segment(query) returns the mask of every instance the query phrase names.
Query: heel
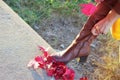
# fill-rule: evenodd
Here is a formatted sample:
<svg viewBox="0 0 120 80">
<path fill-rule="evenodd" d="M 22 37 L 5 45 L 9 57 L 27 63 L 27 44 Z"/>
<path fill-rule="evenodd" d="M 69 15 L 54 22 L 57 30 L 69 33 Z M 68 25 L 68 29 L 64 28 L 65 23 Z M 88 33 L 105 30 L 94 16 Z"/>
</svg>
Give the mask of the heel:
<svg viewBox="0 0 120 80">
<path fill-rule="evenodd" d="M 86 56 L 82 56 L 78 58 L 80 58 L 79 63 L 82 64 L 86 62 L 87 60 L 88 55 Z"/>
</svg>

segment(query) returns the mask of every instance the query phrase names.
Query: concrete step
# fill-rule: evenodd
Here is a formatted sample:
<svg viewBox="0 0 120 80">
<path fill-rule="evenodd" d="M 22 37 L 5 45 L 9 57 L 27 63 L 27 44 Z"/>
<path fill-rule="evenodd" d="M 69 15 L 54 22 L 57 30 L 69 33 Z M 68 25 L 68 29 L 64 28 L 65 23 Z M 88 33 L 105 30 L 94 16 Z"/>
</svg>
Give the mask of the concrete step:
<svg viewBox="0 0 120 80">
<path fill-rule="evenodd" d="M 37 72 L 33 70 L 29 70 L 26 66 L 30 59 L 37 55 L 41 55 L 42 54 L 39 50 L 37 46 L 39 45 L 44 47 L 47 48 L 49 47 L 50 48 L 49 51 L 50 53 L 54 53 L 55 52 L 47 42 L 40 36 L 24 21 L 5 3 L 3 2 L 5 1 L 0 0 L 0 80 L 50 80 L 50 78 L 46 77 L 46 76 L 42 70 L 39 70 L 37 74 Z"/>
</svg>

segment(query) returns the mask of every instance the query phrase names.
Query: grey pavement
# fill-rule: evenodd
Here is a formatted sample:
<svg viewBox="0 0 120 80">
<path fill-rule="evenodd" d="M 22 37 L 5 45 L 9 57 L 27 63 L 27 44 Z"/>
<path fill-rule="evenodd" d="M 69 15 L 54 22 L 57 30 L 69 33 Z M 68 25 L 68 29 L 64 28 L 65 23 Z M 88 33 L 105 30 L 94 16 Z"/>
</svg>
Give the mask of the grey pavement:
<svg viewBox="0 0 120 80">
<path fill-rule="evenodd" d="M 37 55 L 41 55 L 42 54 L 39 50 L 37 46 L 39 45 L 44 47 L 47 48 L 49 47 L 50 48 L 49 51 L 50 53 L 54 52 L 54 51 L 48 43 L 40 36 L 25 22 L 8 6 L 1 0 L 0 1 L 0 80 L 50 80 L 50 78 L 46 77 L 46 76 L 42 70 L 35 71 L 33 70 L 29 70 L 26 66 L 30 59 Z"/>
</svg>

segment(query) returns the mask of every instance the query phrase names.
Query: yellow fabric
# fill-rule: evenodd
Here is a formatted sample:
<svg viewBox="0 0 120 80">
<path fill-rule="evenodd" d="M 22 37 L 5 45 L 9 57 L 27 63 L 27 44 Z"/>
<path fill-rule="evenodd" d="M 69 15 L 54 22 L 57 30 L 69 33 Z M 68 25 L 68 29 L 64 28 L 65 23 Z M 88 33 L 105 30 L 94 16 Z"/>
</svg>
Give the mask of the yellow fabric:
<svg viewBox="0 0 120 80">
<path fill-rule="evenodd" d="M 111 29 L 111 33 L 114 39 L 115 37 L 116 40 L 120 40 L 120 18 L 116 20 L 113 25 Z"/>
</svg>

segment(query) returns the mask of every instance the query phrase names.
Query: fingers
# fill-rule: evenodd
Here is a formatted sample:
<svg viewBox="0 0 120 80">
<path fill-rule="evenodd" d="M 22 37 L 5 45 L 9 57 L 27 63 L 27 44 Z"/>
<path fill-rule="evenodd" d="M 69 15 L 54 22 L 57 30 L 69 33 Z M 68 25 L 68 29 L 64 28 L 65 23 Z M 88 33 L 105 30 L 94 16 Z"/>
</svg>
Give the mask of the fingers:
<svg viewBox="0 0 120 80">
<path fill-rule="evenodd" d="M 100 30 L 101 33 L 103 34 L 107 34 L 107 32 L 111 29 L 109 28 L 113 25 L 112 24 L 107 22 Z"/>
<path fill-rule="evenodd" d="M 103 34 L 104 34 L 104 31 L 106 27 L 106 26 L 105 24 L 102 28 L 101 26 L 100 33 Z"/>
<path fill-rule="evenodd" d="M 110 25 L 106 26 L 106 28 L 104 30 L 104 34 L 108 34 L 107 33 L 110 29 L 112 26 L 112 22 Z"/>
<path fill-rule="evenodd" d="M 111 26 L 109 25 L 103 25 L 105 26 L 97 27 L 99 26 L 94 26 L 92 30 L 91 29 L 92 34 L 96 36 L 100 34 L 107 34 L 107 33 L 109 30 Z"/>
<path fill-rule="evenodd" d="M 102 34 L 106 34 L 107 33 L 114 22 L 113 21 L 109 21 L 109 19 L 107 18 L 105 18 L 103 19 L 94 25 L 93 29 L 91 31 L 93 35 L 99 35 L 101 33 Z"/>
<path fill-rule="evenodd" d="M 95 34 L 95 36 L 100 34 L 100 30 L 98 26 L 96 25 L 95 25 L 92 30 L 93 31 L 91 31 L 94 36 Z"/>
<path fill-rule="evenodd" d="M 97 35 L 102 34 L 106 34 L 110 27 L 109 28 L 110 24 L 110 23 L 105 20 L 107 19 L 103 19 L 103 20 L 94 25 L 93 29 L 91 30 L 92 34 L 96 36 Z"/>
</svg>

